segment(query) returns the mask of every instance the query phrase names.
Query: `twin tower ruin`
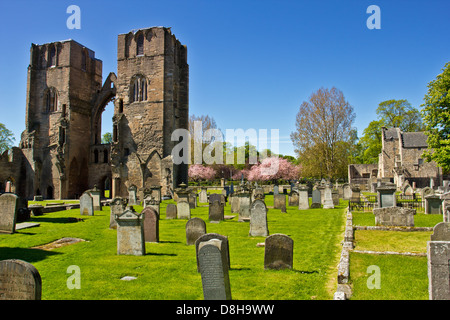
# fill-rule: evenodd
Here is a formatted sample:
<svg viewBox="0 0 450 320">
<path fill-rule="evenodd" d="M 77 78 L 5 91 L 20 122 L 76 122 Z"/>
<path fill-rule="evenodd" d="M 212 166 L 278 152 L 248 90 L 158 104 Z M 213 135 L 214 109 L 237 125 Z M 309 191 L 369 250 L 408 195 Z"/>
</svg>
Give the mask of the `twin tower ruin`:
<svg viewBox="0 0 450 320">
<path fill-rule="evenodd" d="M 31 56 L 27 80 L 26 128 L 21 137 L 19 148 L 13 148 L 12 153 L 14 165 L 10 165 L 8 178 L 14 187 L 16 193 L 29 199 L 38 194 L 48 199 L 60 199 L 77 198 L 86 190 L 96 186 L 102 190 L 110 190 L 111 197 L 128 195 L 128 188 L 134 185 L 141 190 L 160 185 L 162 194 L 170 194 L 174 187 L 183 182 L 187 183 L 187 164 L 173 165 L 171 153 L 174 146 L 178 141 L 170 141 L 173 130 L 180 128 L 188 129 L 189 108 L 188 103 L 189 68 L 187 61 L 187 48 L 178 41 L 169 28 L 153 27 L 118 35 L 117 59 L 117 75 L 111 72 L 103 82 L 102 75 L 102 61 L 96 58 L 95 52 L 72 40 L 31 46 Z M 101 115 L 110 101 L 114 103 L 112 143 L 101 144 Z"/>
</svg>

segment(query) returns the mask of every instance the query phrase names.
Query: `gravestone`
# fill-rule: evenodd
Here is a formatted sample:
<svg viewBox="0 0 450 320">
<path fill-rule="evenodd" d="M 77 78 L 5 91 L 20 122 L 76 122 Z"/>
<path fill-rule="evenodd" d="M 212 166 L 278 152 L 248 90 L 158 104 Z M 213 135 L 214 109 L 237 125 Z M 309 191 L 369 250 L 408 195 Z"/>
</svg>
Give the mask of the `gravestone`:
<svg viewBox="0 0 450 320">
<path fill-rule="evenodd" d="M 93 199 L 89 192 L 84 192 L 80 198 L 80 214 L 82 215 L 86 215 L 93 216 L 94 214 L 94 210 Z"/>
<path fill-rule="evenodd" d="M 254 189 L 252 193 L 253 199 L 254 200 L 259 199 L 264 201 L 265 197 L 264 190 L 262 187 L 258 187 Z"/>
<path fill-rule="evenodd" d="M 281 212 L 286 213 L 286 196 L 283 194 L 278 194 L 274 195 L 274 209 L 281 209 Z"/>
<path fill-rule="evenodd" d="M 116 216 L 117 228 L 117 255 L 145 255 L 145 243 L 144 236 L 143 219 L 144 219 L 143 215 L 139 214 L 134 210 L 132 206 L 128 206 L 125 211 L 121 214 Z"/>
<path fill-rule="evenodd" d="M 343 199 L 348 200 L 350 200 L 352 195 L 352 192 L 350 184 L 346 183 L 344 184 L 343 185 Z"/>
<path fill-rule="evenodd" d="M 166 219 L 176 219 L 177 217 L 177 205 L 173 204 L 167 204 L 166 209 Z"/>
<path fill-rule="evenodd" d="M 327 184 L 324 189 L 323 194 L 324 198 L 323 199 L 323 208 L 326 209 L 333 209 L 334 207 L 333 199 L 332 196 L 332 192 L 331 188 L 329 184 Z"/>
<path fill-rule="evenodd" d="M 239 211 L 239 205 L 240 201 L 239 197 L 236 194 L 232 194 L 232 196 L 230 198 L 231 209 L 231 213 L 238 213 Z"/>
<path fill-rule="evenodd" d="M 226 253 L 222 241 L 215 239 L 199 243 L 198 258 L 202 282 L 203 294 L 205 300 L 231 300 L 231 293 L 228 269 L 226 262 Z"/>
<path fill-rule="evenodd" d="M 274 234 L 269 236 L 265 240 L 264 268 L 265 269 L 293 269 L 293 240 L 289 236 L 282 234 Z"/>
<path fill-rule="evenodd" d="M 202 203 L 206 203 L 208 202 L 207 189 L 207 188 L 202 187 L 200 192 L 199 195 L 199 202 Z"/>
<path fill-rule="evenodd" d="M 375 216 L 375 224 L 378 226 L 403 226 L 414 227 L 414 216 L 416 211 L 413 209 L 398 207 L 386 207 L 384 208 L 374 208 L 373 213 Z"/>
<path fill-rule="evenodd" d="M 111 229 L 115 229 L 117 228 L 117 224 L 115 218 L 117 215 L 121 215 L 124 211 L 126 207 L 125 199 L 119 197 L 115 197 L 110 204 L 110 223 L 109 228 Z"/>
<path fill-rule="evenodd" d="M 239 216 L 238 221 L 241 222 L 245 222 L 250 220 L 250 204 L 251 206 L 250 199 L 250 193 L 248 192 L 241 192 L 238 194 L 239 202 Z"/>
<path fill-rule="evenodd" d="M 289 193 L 288 200 L 288 205 L 291 206 L 296 206 L 296 208 L 299 204 L 299 193 L 296 191 L 292 191 Z"/>
<path fill-rule="evenodd" d="M 202 242 L 208 241 L 212 239 L 217 239 L 221 241 L 222 241 L 223 253 L 224 251 L 225 255 L 226 264 L 229 269 L 230 265 L 229 244 L 228 237 L 215 233 L 206 233 L 198 238 L 195 242 L 196 251 L 197 263 L 197 271 L 200 272 L 200 268 L 198 258 L 199 244 Z"/>
<path fill-rule="evenodd" d="M 138 205 L 139 203 L 137 201 L 137 187 L 135 185 L 131 185 L 128 189 L 128 205 Z"/>
<path fill-rule="evenodd" d="M 210 222 L 219 222 L 223 220 L 224 220 L 224 207 L 222 203 L 221 205 L 221 202 L 217 200 L 216 200 L 209 204 L 209 218 Z"/>
<path fill-rule="evenodd" d="M 441 223 L 436 224 L 433 229 L 433 233 L 430 237 L 430 241 L 450 241 L 450 223 L 446 222 L 439 222 Z"/>
<path fill-rule="evenodd" d="M 209 195 L 209 204 L 213 203 L 214 201 L 218 201 L 225 206 L 226 204 L 225 196 L 221 194 L 214 193 Z"/>
<path fill-rule="evenodd" d="M 177 219 L 187 219 L 189 220 L 191 218 L 190 207 L 189 203 L 185 201 L 178 201 L 177 204 Z"/>
<path fill-rule="evenodd" d="M 312 203 L 311 208 L 321 208 L 321 193 L 319 189 L 315 188 L 314 188 L 312 192 Z"/>
<path fill-rule="evenodd" d="M 273 194 L 275 195 L 279 194 L 279 186 L 277 185 L 276 184 L 273 188 Z"/>
<path fill-rule="evenodd" d="M 298 189 L 299 198 L 298 201 L 298 209 L 300 210 L 304 210 L 309 209 L 309 205 L 308 188 L 305 186 L 300 186 Z"/>
<path fill-rule="evenodd" d="M 379 208 L 391 207 L 395 207 L 396 205 L 396 197 L 395 195 L 396 189 L 395 185 L 391 185 L 387 184 L 381 186 L 377 188 L 377 196 L 378 204 Z"/>
<path fill-rule="evenodd" d="M 263 200 L 256 199 L 251 205 L 250 212 L 251 217 L 250 222 L 250 227 L 249 236 L 261 236 L 265 237 L 269 235 L 267 223 L 267 208 Z"/>
<path fill-rule="evenodd" d="M 197 206 L 197 194 L 193 192 L 189 194 L 189 204 L 191 209 L 195 209 Z"/>
<path fill-rule="evenodd" d="M 185 228 L 186 236 L 186 245 L 194 245 L 197 239 L 201 236 L 205 234 L 206 234 L 206 223 L 201 218 L 195 217 L 189 220 L 186 224 Z"/>
<path fill-rule="evenodd" d="M 143 203 L 143 208 L 150 207 L 155 210 L 159 219 L 160 213 L 160 201 L 158 201 L 155 197 L 151 195 L 148 195 L 144 198 Z"/>
<path fill-rule="evenodd" d="M 0 263 L 0 300 L 41 300 L 42 286 L 41 276 L 36 268 L 30 263 L 17 259 L 1 260 Z"/>
<path fill-rule="evenodd" d="M 432 194 L 434 195 L 429 195 L 424 197 L 425 201 L 425 214 L 442 214 L 442 201 L 439 195 L 437 194 Z"/>
<path fill-rule="evenodd" d="M 144 241 L 147 242 L 159 242 L 159 216 L 155 209 L 149 206 L 142 210 L 141 215 L 143 215 L 144 223 L 143 221 L 144 237 Z"/>
<path fill-rule="evenodd" d="M 333 204 L 334 206 L 338 206 L 339 204 L 339 195 L 338 190 L 334 190 L 333 188 L 332 193 L 332 198 Z"/>
<path fill-rule="evenodd" d="M 1 195 L 0 196 L 0 233 L 14 233 L 15 231 L 17 217 L 18 211 L 18 204 L 19 198 L 14 194 L 10 194 L 6 193 Z"/>
<path fill-rule="evenodd" d="M 101 199 L 101 190 L 97 188 L 96 184 L 93 189 L 86 191 L 92 196 L 93 200 L 94 211 L 100 211 L 102 210 Z"/>
<path fill-rule="evenodd" d="M 429 300 L 450 300 L 450 263 L 449 265 L 450 257 L 450 241 L 427 241 L 427 259 L 428 271 L 429 287 L 428 285 L 429 293 Z"/>
</svg>

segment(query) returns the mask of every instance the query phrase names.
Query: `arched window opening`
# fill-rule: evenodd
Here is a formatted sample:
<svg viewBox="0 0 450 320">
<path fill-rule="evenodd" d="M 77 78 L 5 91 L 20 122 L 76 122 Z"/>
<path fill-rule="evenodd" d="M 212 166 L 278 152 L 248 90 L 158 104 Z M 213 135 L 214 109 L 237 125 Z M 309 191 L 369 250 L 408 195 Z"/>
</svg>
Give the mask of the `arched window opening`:
<svg viewBox="0 0 450 320">
<path fill-rule="evenodd" d="M 143 76 L 137 76 L 134 80 L 132 84 L 132 87 L 131 102 L 142 101 L 146 101 L 147 99 L 147 81 L 145 77 Z"/>
<path fill-rule="evenodd" d="M 98 163 L 98 159 L 99 161 L 98 157 L 99 155 L 98 150 L 94 150 L 94 163 Z"/>
<path fill-rule="evenodd" d="M 56 66 L 56 50 L 55 46 L 51 46 L 49 54 L 49 66 L 52 67 Z"/>
<path fill-rule="evenodd" d="M 103 155 L 103 161 L 104 163 L 108 163 L 108 150 L 104 150 Z"/>
<path fill-rule="evenodd" d="M 56 90 L 54 88 L 50 88 L 47 92 L 46 94 L 45 105 L 45 111 L 48 112 L 53 112 L 57 110 L 57 107 L 58 99 Z"/>
<path fill-rule="evenodd" d="M 136 48 L 136 54 L 137 56 L 145 54 L 144 53 L 144 36 L 142 33 L 138 35 L 136 43 L 137 47 Z"/>
</svg>

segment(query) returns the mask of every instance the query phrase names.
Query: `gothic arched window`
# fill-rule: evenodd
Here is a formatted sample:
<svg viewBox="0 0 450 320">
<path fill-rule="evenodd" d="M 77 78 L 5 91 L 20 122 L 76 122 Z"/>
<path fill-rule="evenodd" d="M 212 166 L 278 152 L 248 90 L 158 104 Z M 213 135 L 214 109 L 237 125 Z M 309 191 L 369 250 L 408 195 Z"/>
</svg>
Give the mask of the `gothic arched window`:
<svg viewBox="0 0 450 320">
<path fill-rule="evenodd" d="M 45 98 L 45 112 L 53 112 L 57 110 L 58 98 L 57 92 L 55 88 L 49 88 L 46 93 Z"/>
<path fill-rule="evenodd" d="M 131 101 L 131 102 L 142 101 L 146 101 L 147 99 L 147 81 L 145 77 L 143 76 L 137 76 L 133 78 L 132 82 Z"/>
<path fill-rule="evenodd" d="M 141 34 L 139 34 L 136 40 L 136 55 L 143 55 L 144 53 L 144 36 L 141 32 Z"/>
</svg>

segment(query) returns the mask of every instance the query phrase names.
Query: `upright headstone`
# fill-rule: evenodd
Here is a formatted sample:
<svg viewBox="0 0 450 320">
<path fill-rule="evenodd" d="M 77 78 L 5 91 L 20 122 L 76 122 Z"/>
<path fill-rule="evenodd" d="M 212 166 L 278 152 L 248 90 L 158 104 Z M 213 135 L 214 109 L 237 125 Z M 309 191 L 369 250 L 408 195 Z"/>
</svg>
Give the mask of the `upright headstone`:
<svg viewBox="0 0 450 320">
<path fill-rule="evenodd" d="M 321 193 L 319 189 L 315 188 L 314 188 L 312 192 L 312 201 L 311 208 L 321 208 Z"/>
<path fill-rule="evenodd" d="M 433 229 L 433 233 L 430 237 L 430 241 L 450 241 L 450 223 L 445 222 L 441 222 L 437 224 L 436 224 Z"/>
<path fill-rule="evenodd" d="M 274 234 L 269 236 L 265 240 L 264 269 L 293 269 L 293 240 L 289 236 L 282 234 Z"/>
<path fill-rule="evenodd" d="M 5 193 L 5 194 L 0 195 L 0 233 L 14 233 L 15 229 L 18 211 L 18 204 L 19 198 L 14 194 L 9 194 Z"/>
<path fill-rule="evenodd" d="M 205 300 L 231 300 L 231 293 L 228 269 L 226 262 L 226 253 L 222 241 L 217 239 L 213 239 L 199 244 L 198 257 L 202 282 L 203 292 Z"/>
<path fill-rule="evenodd" d="M 42 286 L 41 276 L 36 268 L 31 263 L 16 259 L 12 259 L 8 260 L 4 260 L 0 261 L 0 300 L 41 300 Z"/>
<path fill-rule="evenodd" d="M 298 189 L 299 198 L 298 203 L 298 209 L 300 210 L 304 210 L 309 209 L 309 205 L 308 188 L 305 186 L 300 186 Z"/>
<path fill-rule="evenodd" d="M 185 201 L 178 201 L 177 204 L 177 218 L 180 219 L 187 219 L 189 220 L 191 218 L 190 207 L 189 203 Z"/>
<path fill-rule="evenodd" d="M 249 236 L 261 236 L 265 237 L 269 235 L 268 227 L 267 222 L 267 208 L 263 200 L 256 199 L 251 205 L 250 212 L 251 212 L 250 227 Z"/>
<path fill-rule="evenodd" d="M 350 184 L 346 183 L 344 184 L 343 185 L 343 199 L 346 200 L 350 200 L 352 195 L 352 192 Z"/>
<path fill-rule="evenodd" d="M 299 204 L 299 193 L 297 191 L 293 190 L 289 193 L 288 198 L 288 204 L 289 206 L 293 206 L 297 207 Z"/>
<path fill-rule="evenodd" d="M 275 195 L 279 194 L 279 186 L 277 185 L 276 184 L 273 188 L 273 194 Z"/>
<path fill-rule="evenodd" d="M 196 251 L 197 263 L 197 271 L 200 272 L 200 268 L 198 258 L 199 244 L 202 242 L 208 241 L 212 239 L 217 239 L 221 241 L 222 241 L 223 252 L 225 253 L 225 258 L 227 262 L 226 264 L 229 268 L 230 267 L 230 263 L 229 246 L 228 237 L 215 233 L 206 233 L 198 238 L 195 242 Z"/>
<path fill-rule="evenodd" d="M 324 191 L 324 195 L 323 208 L 326 209 L 333 209 L 334 207 L 333 199 L 332 196 L 332 192 L 331 188 L 329 184 L 328 183 L 325 187 Z"/>
<path fill-rule="evenodd" d="M 250 219 L 250 204 L 251 206 L 250 199 L 250 194 L 251 193 L 243 191 L 245 192 L 241 192 L 238 194 L 239 200 L 239 216 L 238 221 L 243 222 L 249 221 Z"/>
<path fill-rule="evenodd" d="M 166 219 L 176 219 L 177 217 L 177 205 L 169 203 L 166 207 Z"/>
<path fill-rule="evenodd" d="M 429 300 L 450 300 L 450 241 L 427 241 L 427 257 L 428 271 L 429 287 L 428 285 L 429 293 Z"/>
<path fill-rule="evenodd" d="M 281 209 L 281 212 L 286 213 L 286 195 L 284 194 L 275 194 L 274 197 L 274 209 Z"/>
<path fill-rule="evenodd" d="M 209 204 L 209 218 L 210 222 L 219 222 L 223 220 L 224 220 L 224 207 L 222 203 L 220 201 L 216 200 Z"/>
<path fill-rule="evenodd" d="M 147 205 L 147 207 L 142 210 L 141 215 L 143 215 L 144 220 L 143 224 L 144 226 L 144 238 L 145 242 L 159 242 L 159 216 L 155 209 Z"/>
<path fill-rule="evenodd" d="M 191 209 L 195 209 L 197 206 L 197 194 L 193 192 L 189 194 L 189 204 Z"/>
<path fill-rule="evenodd" d="M 424 197 L 425 201 L 425 214 L 442 214 L 442 201 L 439 195 L 437 194 L 433 194 Z"/>
<path fill-rule="evenodd" d="M 207 188 L 203 187 L 202 187 L 200 192 L 199 195 L 199 202 L 202 203 L 207 203 L 208 201 L 207 192 Z"/>
<path fill-rule="evenodd" d="M 121 215 L 124 211 L 126 207 L 125 199 L 119 197 L 115 197 L 110 204 L 110 223 L 109 228 L 111 229 L 115 229 L 117 228 L 117 224 L 115 218 L 117 215 Z"/>
<path fill-rule="evenodd" d="M 231 195 L 230 199 L 231 209 L 231 213 L 238 213 L 239 211 L 239 206 L 240 200 L 238 196 L 235 193 Z"/>
<path fill-rule="evenodd" d="M 135 211 L 132 206 L 128 206 L 122 214 L 116 216 L 117 226 L 117 255 L 145 255 L 145 245 L 144 234 L 143 221 L 144 217 L 140 214 Z"/>
<path fill-rule="evenodd" d="M 209 204 L 213 203 L 214 201 L 218 201 L 224 205 L 224 206 L 226 205 L 225 196 L 221 194 L 214 193 L 209 195 Z"/>
<path fill-rule="evenodd" d="M 102 210 L 101 199 L 101 190 L 97 188 L 96 184 L 93 189 L 88 190 L 87 192 L 89 192 L 93 199 L 93 204 L 95 212 L 96 211 L 100 211 Z"/>
<path fill-rule="evenodd" d="M 93 199 L 89 192 L 84 192 L 80 198 L 80 214 L 82 215 L 86 215 L 93 216 L 94 214 L 94 210 Z"/>
<path fill-rule="evenodd" d="M 201 218 L 195 217 L 189 220 L 186 224 L 185 228 L 186 236 L 186 244 L 189 245 L 194 245 L 197 239 L 201 236 L 205 234 L 206 234 L 206 223 Z"/>
<path fill-rule="evenodd" d="M 395 207 L 396 205 L 396 197 L 395 195 L 396 189 L 395 185 L 391 184 L 387 184 L 381 186 L 377 188 L 377 194 L 378 204 L 379 208 L 390 207 Z"/>
<path fill-rule="evenodd" d="M 135 185 L 131 185 L 128 189 L 128 196 L 129 194 L 128 201 L 128 205 L 138 205 L 137 198 L 137 187 Z"/>
</svg>

